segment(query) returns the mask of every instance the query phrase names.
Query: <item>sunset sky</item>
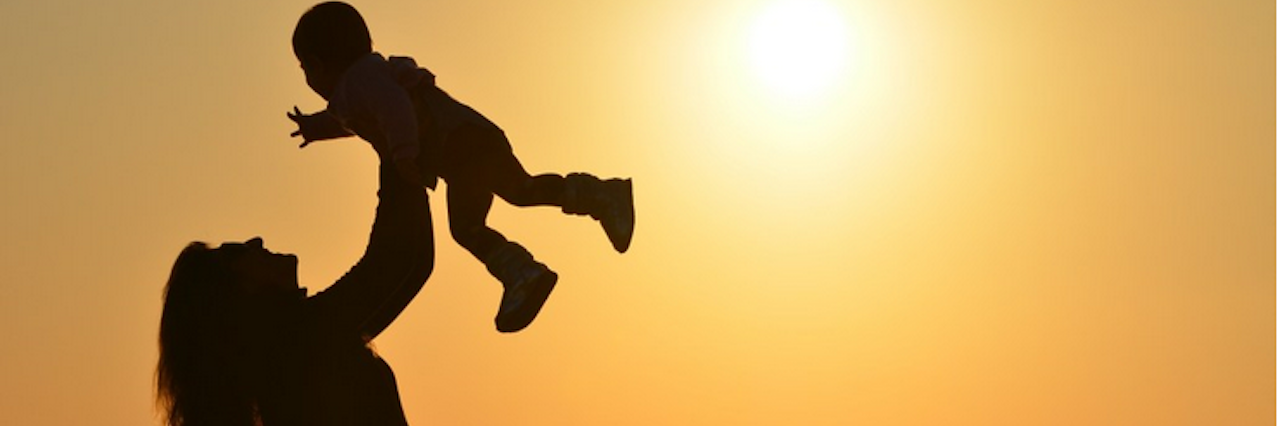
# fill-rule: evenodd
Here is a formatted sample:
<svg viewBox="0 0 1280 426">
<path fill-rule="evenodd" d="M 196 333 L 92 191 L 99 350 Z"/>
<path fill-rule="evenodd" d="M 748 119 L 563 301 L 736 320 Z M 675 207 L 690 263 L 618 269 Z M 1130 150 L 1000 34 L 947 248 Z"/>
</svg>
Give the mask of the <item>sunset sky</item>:
<svg viewBox="0 0 1280 426">
<path fill-rule="evenodd" d="M 1268 1 L 968 0 L 551 0 L 353 1 L 367 19 L 378 52 L 411 56 L 435 73 L 441 87 L 501 125 L 530 172 L 589 172 L 634 179 L 638 222 L 631 251 L 617 255 L 595 222 L 553 209 L 495 205 L 489 222 L 560 273 L 560 283 L 536 323 L 516 335 L 499 335 L 492 324 L 502 287 L 449 237 L 443 192 L 433 193 L 438 265 L 422 293 L 375 345 L 396 372 L 406 414 L 413 425 L 1261 425 L 1276 420 L 1276 4 Z M 152 387 L 162 288 L 177 252 L 192 239 L 216 243 L 262 236 L 268 249 L 298 254 L 300 282 L 314 292 L 327 287 L 360 258 L 374 214 L 377 158 L 357 138 L 298 148 L 286 110 L 318 111 L 325 103 L 307 88 L 288 41 L 297 18 L 315 1 L 7 0 L 0 2 L 0 239 L 0 337 L 0 423 L 16 425 L 158 425 Z"/>
</svg>

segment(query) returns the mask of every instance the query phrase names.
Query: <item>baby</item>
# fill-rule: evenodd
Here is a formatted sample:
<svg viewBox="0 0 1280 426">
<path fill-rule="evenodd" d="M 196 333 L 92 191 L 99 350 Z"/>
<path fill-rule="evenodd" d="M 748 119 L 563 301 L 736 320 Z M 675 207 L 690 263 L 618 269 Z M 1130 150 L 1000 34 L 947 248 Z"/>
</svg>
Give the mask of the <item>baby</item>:
<svg viewBox="0 0 1280 426">
<path fill-rule="evenodd" d="M 435 189 L 437 177 L 447 181 L 448 217 L 452 238 L 487 266 L 488 271 L 502 283 L 504 291 L 494 323 L 500 332 L 520 331 L 533 321 L 556 283 L 559 276 L 534 258 L 525 248 L 485 225 L 494 194 L 515 206 L 560 206 L 565 213 L 587 215 L 599 221 L 616 251 L 625 253 L 631 242 L 635 221 L 631 179 L 602 179 L 583 173 L 530 175 L 515 156 L 503 130 L 475 110 L 455 100 L 435 85 L 435 76 L 406 56 L 385 58 L 373 50 L 369 32 L 361 15 L 349 4 L 329 1 L 312 7 L 300 19 L 293 34 L 292 46 L 310 88 L 329 102 L 325 110 L 314 114 L 302 114 L 297 107 L 288 115 L 299 127 L 291 136 L 302 136 L 302 148 L 313 142 L 356 135 L 369 142 L 381 158 L 391 158 L 402 178 Z"/>
</svg>

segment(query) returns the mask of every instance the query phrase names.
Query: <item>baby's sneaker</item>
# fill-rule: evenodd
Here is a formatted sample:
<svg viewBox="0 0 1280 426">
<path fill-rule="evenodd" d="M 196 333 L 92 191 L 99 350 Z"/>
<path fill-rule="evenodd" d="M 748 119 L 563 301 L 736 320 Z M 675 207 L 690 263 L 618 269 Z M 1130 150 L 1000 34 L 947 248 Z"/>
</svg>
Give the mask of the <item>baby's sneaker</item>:
<svg viewBox="0 0 1280 426">
<path fill-rule="evenodd" d="M 509 242 L 488 258 L 485 263 L 491 273 L 503 283 L 504 290 L 498 313 L 495 318 L 495 324 L 498 331 L 506 333 L 520 331 L 529 325 L 537 316 L 558 281 L 558 275 L 543 264 L 534 260 L 527 250 L 515 243 Z"/>
<path fill-rule="evenodd" d="M 635 225 L 635 215 L 631 179 L 611 179 L 602 181 L 592 175 L 580 173 L 571 173 L 566 178 L 566 190 L 564 212 L 572 214 L 587 214 L 600 222 L 613 247 L 620 253 L 626 252 L 631 242 Z"/>
</svg>

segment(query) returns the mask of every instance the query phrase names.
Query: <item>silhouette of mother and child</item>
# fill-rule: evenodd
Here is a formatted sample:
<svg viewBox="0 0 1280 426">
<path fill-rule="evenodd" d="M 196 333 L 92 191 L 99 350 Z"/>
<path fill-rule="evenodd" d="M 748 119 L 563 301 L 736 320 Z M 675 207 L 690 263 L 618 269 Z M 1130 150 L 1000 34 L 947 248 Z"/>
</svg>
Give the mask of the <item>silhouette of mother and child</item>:
<svg viewBox="0 0 1280 426">
<path fill-rule="evenodd" d="M 374 51 L 364 19 L 350 4 L 328 1 L 305 11 L 294 29 L 292 44 L 309 86 L 329 103 L 324 111 L 305 115 L 296 108 L 287 116 L 297 124 L 303 147 L 318 141 L 358 135 L 372 146 L 379 156 L 378 205 L 364 256 L 342 277 L 322 292 L 309 296 L 297 281 L 297 257 L 266 250 L 260 237 L 213 246 L 194 241 L 179 253 L 164 291 L 156 378 L 157 398 L 167 424 L 174 426 L 227 425 L 406 425 L 392 369 L 367 344 L 393 322 L 418 293 L 434 267 L 434 240 L 426 187 L 434 189 L 438 178 L 446 180 L 450 231 L 455 240 L 481 261 L 504 288 L 494 324 L 499 332 L 521 331 L 535 319 L 558 279 L 557 274 L 535 259 L 526 249 L 485 225 L 494 194 L 516 206 L 559 206 L 568 214 L 588 215 L 599 222 L 616 250 L 624 253 L 630 244 L 635 222 L 630 179 L 600 179 L 585 173 L 529 175 L 518 161 L 501 129 L 471 108 L 453 99 L 436 85 L 434 75 L 406 56 L 385 58 Z"/>
</svg>

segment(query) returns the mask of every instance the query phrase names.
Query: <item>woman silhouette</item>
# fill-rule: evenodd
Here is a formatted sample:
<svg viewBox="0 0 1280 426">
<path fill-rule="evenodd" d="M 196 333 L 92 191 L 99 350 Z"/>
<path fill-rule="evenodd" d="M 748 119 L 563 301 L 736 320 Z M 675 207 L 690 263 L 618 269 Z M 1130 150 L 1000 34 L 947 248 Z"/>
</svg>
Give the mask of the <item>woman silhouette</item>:
<svg viewBox="0 0 1280 426">
<path fill-rule="evenodd" d="M 393 372 L 367 345 L 393 321 L 419 291 L 433 269 L 434 255 L 429 208 L 424 190 L 399 178 L 392 166 L 380 166 L 379 204 L 366 251 L 361 260 L 331 287 L 309 298 L 297 282 L 297 257 L 266 251 L 260 238 L 213 247 L 193 241 L 178 255 L 165 290 L 159 337 L 160 354 L 156 376 L 157 398 L 169 426 L 234 425 L 406 425 Z"/>
</svg>

